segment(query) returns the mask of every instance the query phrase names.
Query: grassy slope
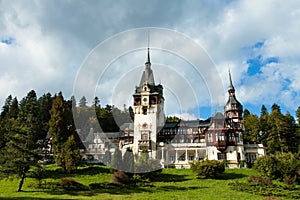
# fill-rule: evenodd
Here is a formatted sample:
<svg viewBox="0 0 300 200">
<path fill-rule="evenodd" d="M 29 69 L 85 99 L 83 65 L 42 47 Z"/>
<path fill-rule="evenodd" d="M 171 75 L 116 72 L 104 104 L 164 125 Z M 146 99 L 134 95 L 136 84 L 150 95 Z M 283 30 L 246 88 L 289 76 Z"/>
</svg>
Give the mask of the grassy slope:
<svg viewBox="0 0 300 200">
<path fill-rule="evenodd" d="M 28 187 L 28 186 L 36 181 L 30 178 L 25 180 L 25 184 L 23 188 L 23 192 L 19 193 L 15 192 L 18 184 L 18 180 L 11 181 L 9 180 L 0 180 L 0 199 L 20 199 L 24 200 L 29 199 L 111 199 L 191 199 L 203 199 L 207 200 L 214 199 L 222 200 L 223 199 L 248 199 L 250 200 L 265 199 L 267 198 L 252 194 L 234 191 L 228 185 L 231 181 L 240 180 L 246 181 L 249 175 L 255 174 L 254 170 L 248 169 L 227 169 L 223 176 L 217 180 L 207 179 L 195 179 L 191 171 L 186 169 L 164 169 L 162 174 L 149 186 L 130 188 L 101 188 L 97 190 L 80 191 L 78 192 L 74 191 L 70 192 L 60 191 L 55 191 L 37 189 Z M 51 179 L 47 179 L 47 181 L 59 181 L 59 179 L 66 177 L 72 177 L 77 181 L 87 186 L 92 183 L 108 183 L 111 175 L 108 168 L 100 166 L 97 166 L 88 168 L 81 168 L 78 175 L 63 175 L 56 172 L 53 168 L 49 169 L 53 178 Z"/>
</svg>

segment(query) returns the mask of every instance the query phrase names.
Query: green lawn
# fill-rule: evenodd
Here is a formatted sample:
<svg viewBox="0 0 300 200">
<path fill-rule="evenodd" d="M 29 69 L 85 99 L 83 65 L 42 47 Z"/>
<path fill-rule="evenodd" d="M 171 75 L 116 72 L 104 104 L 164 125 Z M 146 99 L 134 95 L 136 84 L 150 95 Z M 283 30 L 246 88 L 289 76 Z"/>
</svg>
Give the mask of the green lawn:
<svg viewBox="0 0 300 200">
<path fill-rule="evenodd" d="M 122 186 L 124 187 L 108 185 L 111 176 L 109 168 L 95 165 L 95 166 L 84 167 L 80 168 L 77 174 L 72 175 L 60 174 L 51 165 L 47 172 L 54 178 L 47 178 L 45 182 L 57 182 L 62 178 L 69 177 L 73 178 L 78 182 L 88 187 L 92 183 L 97 183 L 101 186 L 97 189 L 88 189 L 84 191 L 71 191 L 44 189 L 38 189 L 29 186 L 36 184 L 36 180 L 31 178 L 27 178 L 24 183 L 23 192 L 15 192 L 18 184 L 18 180 L 0 180 L 0 199 L 20 199 L 24 200 L 29 199 L 114 199 L 197 199 L 203 199 L 207 200 L 211 199 L 215 200 L 230 199 L 256 199 L 267 199 L 269 198 L 248 193 L 235 191 L 231 189 L 228 183 L 239 180 L 240 181 L 246 181 L 250 175 L 256 174 L 255 170 L 247 169 L 227 169 L 223 175 L 216 180 L 212 179 L 196 179 L 191 170 L 185 169 L 164 169 L 162 173 L 152 182 L 143 186 L 136 187 Z"/>
</svg>

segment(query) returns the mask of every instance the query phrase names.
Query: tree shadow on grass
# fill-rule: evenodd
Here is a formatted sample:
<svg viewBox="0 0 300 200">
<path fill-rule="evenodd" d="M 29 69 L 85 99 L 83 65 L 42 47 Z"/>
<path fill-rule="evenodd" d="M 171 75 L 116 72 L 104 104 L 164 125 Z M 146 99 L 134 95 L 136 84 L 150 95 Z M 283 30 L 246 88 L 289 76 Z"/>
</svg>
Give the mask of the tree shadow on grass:
<svg viewBox="0 0 300 200">
<path fill-rule="evenodd" d="M 80 191 L 72 191 L 58 190 L 54 191 L 48 190 L 50 191 L 43 191 L 51 195 L 59 195 L 66 194 L 74 196 L 95 196 L 95 195 L 104 193 L 118 195 L 123 195 L 133 193 L 138 193 L 151 192 L 151 186 L 141 187 L 136 187 L 132 186 L 122 185 L 107 183 L 95 183 L 93 188 L 88 189 L 90 190 Z"/>
<path fill-rule="evenodd" d="M 185 175 L 169 174 L 168 174 L 163 173 L 159 174 L 153 178 L 152 182 L 181 182 L 189 180 Z"/>
<path fill-rule="evenodd" d="M 91 189 L 87 191 L 52 191 L 46 192 L 52 195 L 57 195 L 68 194 L 74 196 L 91 196 L 89 197 L 95 196 L 98 194 L 102 194 L 107 193 L 105 194 L 122 195 L 126 195 L 134 193 L 147 193 L 160 192 L 183 191 L 199 189 L 203 188 L 207 188 L 208 187 L 190 186 L 185 187 L 183 186 L 154 186 L 150 184 L 151 185 L 141 186 L 132 186 L 134 185 L 129 186 L 123 185 L 104 183 L 99 183 L 97 187 L 98 188 Z"/>
<path fill-rule="evenodd" d="M 0 197 L 0 200 L 47 200 L 50 198 L 48 197 L 43 198 L 39 197 L 35 197 L 31 196 L 33 197 Z M 61 198 L 51 198 L 51 200 L 61 200 Z M 70 199 L 63 199 L 66 200 L 72 200 Z"/>
<path fill-rule="evenodd" d="M 109 168 L 105 168 L 100 166 L 88 166 L 90 167 L 78 169 L 76 173 L 76 174 L 85 175 L 96 175 L 102 173 L 111 173 L 110 169 Z"/>
<path fill-rule="evenodd" d="M 87 165 L 87 167 L 76 169 L 78 170 L 74 173 L 68 174 L 70 173 L 62 173 L 60 168 L 53 170 L 45 170 L 46 176 L 46 177 L 55 179 L 59 179 L 68 177 L 72 176 L 71 177 L 78 175 L 95 175 L 103 173 L 111 173 L 110 169 L 105 167 L 102 166 L 104 165 Z"/>
<path fill-rule="evenodd" d="M 188 187 L 178 186 L 161 186 L 154 189 L 157 191 L 165 191 L 163 192 L 170 191 L 180 191 L 193 190 L 207 188 L 209 187 L 190 186 Z"/>
<path fill-rule="evenodd" d="M 230 172 L 225 172 L 221 174 L 218 174 L 216 178 L 218 180 L 230 180 L 243 178 L 248 176 L 247 175 L 238 173 Z"/>
</svg>

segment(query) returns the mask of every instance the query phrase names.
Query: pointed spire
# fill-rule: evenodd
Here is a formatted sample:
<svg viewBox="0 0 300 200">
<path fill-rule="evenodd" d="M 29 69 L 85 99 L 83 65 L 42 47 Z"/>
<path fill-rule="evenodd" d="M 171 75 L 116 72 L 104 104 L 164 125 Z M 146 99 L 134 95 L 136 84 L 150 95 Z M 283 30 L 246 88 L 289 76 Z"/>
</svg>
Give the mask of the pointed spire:
<svg viewBox="0 0 300 200">
<path fill-rule="evenodd" d="M 233 90 L 234 92 L 234 86 L 233 88 L 232 80 L 231 76 L 230 69 L 228 69 L 229 75 L 229 83 L 230 81 L 229 86 L 229 90 Z"/>
<path fill-rule="evenodd" d="M 150 59 L 150 46 L 149 48 L 150 42 L 150 35 L 148 30 L 148 42 L 147 55 L 147 60 L 145 64 L 151 64 Z"/>
<path fill-rule="evenodd" d="M 140 82 L 140 86 L 141 86 L 145 83 L 151 85 L 155 85 L 155 83 L 153 73 L 151 68 L 150 55 L 150 50 L 149 45 L 150 41 L 149 32 L 148 33 L 148 42 L 147 55 L 147 59 L 145 63 L 145 69 L 142 75 L 141 81 Z"/>
<path fill-rule="evenodd" d="M 150 59 L 150 48 L 148 46 L 147 59 L 147 60 L 145 64 L 151 64 Z"/>
</svg>

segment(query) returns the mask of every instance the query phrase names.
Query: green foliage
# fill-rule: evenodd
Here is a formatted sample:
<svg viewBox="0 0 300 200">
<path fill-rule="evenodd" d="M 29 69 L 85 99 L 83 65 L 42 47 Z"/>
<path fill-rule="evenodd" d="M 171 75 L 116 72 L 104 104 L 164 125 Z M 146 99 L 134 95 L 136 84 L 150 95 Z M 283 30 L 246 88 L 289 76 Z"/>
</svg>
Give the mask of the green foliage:
<svg viewBox="0 0 300 200">
<path fill-rule="evenodd" d="M 281 112 L 280 106 L 276 104 L 272 104 L 272 112 L 269 114 L 264 104 L 261 109 L 261 114 L 258 119 L 258 116 L 249 112 L 249 110 L 245 109 L 244 114 L 244 123 L 245 127 L 244 138 L 245 141 L 258 142 L 262 143 L 269 148 L 267 148 L 267 154 L 273 154 L 277 152 L 288 152 L 297 153 L 300 146 L 300 134 L 299 123 L 297 123 L 292 115 L 288 111 L 284 116 Z M 298 113 L 300 113 L 300 108 Z"/>
<path fill-rule="evenodd" d="M 254 176 L 256 177 L 250 177 L 247 182 L 242 182 L 238 180 L 237 180 L 228 184 L 234 191 L 242 192 L 246 192 L 250 194 L 254 194 L 259 195 L 266 197 L 268 198 L 266 199 L 279 199 L 276 197 L 280 197 L 280 199 L 299 199 L 300 197 L 300 192 L 299 188 L 295 187 L 291 187 L 286 185 L 279 184 L 275 184 L 270 181 L 270 179 L 259 176 Z"/>
<path fill-rule="evenodd" d="M 65 164 L 65 168 L 67 173 L 72 173 L 70 172 L 76 171 L 77 167 L 80 163 L 81 159 L 80 152 L 78 147 L 78 143 L 75 140 L 74 135 L 70 135 L 64 146 L 65 150 L 64 149 L 65 154 L 64 156 Z"/>
<path fill-rule="evenodd" d="M 113 169 L 117 170 L 121 169 L 121 168 L 123 164 L 122 153 L 119 149 L 120 148 L 116 148 L 112 159 L 110 165 Z"/>
<path fill-rule="evenodd" d="M 158 160 L 156 160 L 150 157 L 149 156 L 147 152 L 142 152 L 137 158 L 134 166 L 135 168 L 135 173 L 143 173 L 145 177 L 150 176 L 151 176 L 151 171 L 152 172 L 158 171 L 162 168 L 161 165 Z M 146 174 L 149 172 L 150 174 Z"/>
<path fill-rule="evenodd" d="M 300 162 L 299 155 L 295 155 L 290 153 L 284 153 L 282 154 L 277 154 L 273 155 L 273 154 L 261 157 L 256 160 L 254 164 L 254 168 L 263 174 L 263 176 L 267 177 L 273 180 L 279 179 L 278 180 L 282 181 L 286 180 L 286 182 L 291 182 L 289 181 L 294 180 L 299 183 L 300 179 Z"/>
<path fill-rule="evenodd" d="M 167 122 L 178 122 L 180 119 L 178 117 L 174 116 L 167 116 L 166 121 Z"/>
<path fill-rule="evenodd" d="M 259 119 L 257 115 L 253 114 L 252 114 L 246 109 L 245 108 L 244 115 L 244 124 L 245 128 L 244 135 L 244 140 L 248 141 L 257 142 L 259 141 Z"/>
<path fill-rule="evenodd" d="M 60 186 L 65 190 L 70 191 L 74 191 L 87 190 L 87 187 L 73 179 L 74 178 L 64 178 L 60 180 Z"/>
<path fill-rule="evenodd" d="M 42 126 L 42 122 L 39 118 L 39 108 L 35 91 L 31 90 L 24 99 L 23 98 L 20 104 L 20 108 L 18 108 L 16 99 L 14 100 L 8 99 L 1 115 L 1 121 L 7 123 L 5 127 L 1 130 L 5 144 L 1 146 L 0 153 L 0 161 L 1 165 L 0 170 L 1 176 L 8 177 L 16 177 L 20 179 L 19 185 L 17 191 L 21 191 L 25 179 L 29 174 L 30 167 L 38 165 L 38 161 L 40 158 L 40 147 L 38 141 L 44 137 L 40 133 Z"/>
<path fill-rule="evenodd" d="M 195 173 L 198 178 L 216 178 L 218 174 L 220 174 L 224 172 L 225 170 L 225 164 L 226 163 L 215 160 L 210 160 L 206 159 L 202 161 L 194 161 L 190 164 L 191 168 L 191 170 Z"/>
<path fill-rule="evenodd" d="M 109 166 L 111 162 L 112 156 L 110 151 L 108 150 L 106 150 L 103 158 L 103 164 L 106 164 L 104 165 Z"/>
<path fill-rule="evenodd" d="M 55 97 L 52 107 L 50 111 L 51 117 L 49 124 L 49 131 L 52 138 L 52 143 L 54 154 L 54 159 L 58 166 L 62 167 L 62 171 L 69 173 L 75 170 L 77 166 L 80 162 L 80 154 L 78 144 L 80 143 L 77 139 L 77 134 L 74 126 L 69 118 L 71 111 L 71 102 L 65 102 L 61 92 Z"/>
<path fill-rule="evenodd" d="M 133 153 L 131 149 L 127 149 L 123 157 L 123 162 L 122 169 L 123 167 L 122 171 L 128 172 L 126 173 L 130 176 L 132 176 L 134 172 L 134 157 Z"/>
<path fill-rule="evenodd" d="M 247 181 L 250 185 L 259 186 L 273 187 L 273 185 L 272 181 L 268 178 L 267 178 L 260 176 L 253 175 L 249 177 Z"/>
</svg>

